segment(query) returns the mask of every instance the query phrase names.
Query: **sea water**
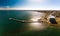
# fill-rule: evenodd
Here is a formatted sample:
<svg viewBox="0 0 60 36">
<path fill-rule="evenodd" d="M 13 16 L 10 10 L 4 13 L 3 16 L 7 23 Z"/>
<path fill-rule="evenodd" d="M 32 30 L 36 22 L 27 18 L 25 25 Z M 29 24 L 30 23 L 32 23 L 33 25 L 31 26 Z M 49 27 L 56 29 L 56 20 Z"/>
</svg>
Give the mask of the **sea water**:
<svg viewBox="0 0 60 36">
<path fill-rule="evenodd" d="M 29 20 L 31 15 L 28 11 L 24 11 L 24 10 L 0 10 L 0 36 L 60 36 L 60 30 L 56 28 L 51 28 L 50 27 L 45 29 L 45 30 L 41 30 L 41 31 L 30 31 L 30 30 L 27 30 L 28 27 L 27 27 L 27 25 L 32 23 L 22 23 L 22 22 L 18 22 L 14 20 L 9 20 L 9 18 L 15 18 L 20 20 Z M 36 25 L 35 26 L 38 28 Z M 40 28 L 42 28 L 39 26 Z M 33 24 L 33 23 L 32 24 Z M 35 30 L 35 29 L 34 29 Z"/>
</svg>

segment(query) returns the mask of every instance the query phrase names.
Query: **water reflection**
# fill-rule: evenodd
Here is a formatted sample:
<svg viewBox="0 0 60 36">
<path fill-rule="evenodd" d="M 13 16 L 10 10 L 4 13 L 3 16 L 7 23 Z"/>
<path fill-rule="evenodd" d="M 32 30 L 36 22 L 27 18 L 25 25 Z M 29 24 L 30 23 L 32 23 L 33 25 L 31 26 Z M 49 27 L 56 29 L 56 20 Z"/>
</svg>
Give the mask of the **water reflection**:
<svg viewBox="0 0 60 36">
<path fill-rule="evenodd" d="M 32 11 L 31 13 L 30 11 L 31 16 L 30 17 L 31 19 L 29 20 L 34 22 L 30 23 L 29 24 L 30 30 L 36 30 L 34 31 L 38 30 L 42 30 L 45 29 L 47 25 L 44 24 L 46 23 L 38 22 L 40 18 L 41 20 L 44 15 L 45 17 L 45 13 L 37 12 Z"/>
<path fill-rule="evenodd" d="M 17 19 L 12 18 L 16 21 L 23 22 L 21 23 L 20 24 L 20 25 L 24 26 L 25 30 L 27 27 L 27 29 L 32 30 L 41 30 L 45 29 L 47 25 L 44 23 L 40 22 L 39 18 L 40 19 L 43 19 L 41 18 L 45 16 L 45 13 L 38 12 L 34 11 L 29 11 L 25 13 L 20 12 L 15 16 L 21 18 L 22 18 L 24 19 L 19 19 L 15 18 Z M 29 17 L 27 22 L 27 20 L 23 20 L 28 18 L 27 17 Z M 23 23 L 24 22 L 25 22 L 24 25 L 22 25 Z M 17 12 L 16 11 L 16 13 L 17 13 Z M 19 15 L 19 13 L 20 13 L 20 14 Z M 27 15 L 27 13 L 28 13 L 28 14 Z M 23 16 L 22 17 L 22 15 L 23 15 Z M 27 16 L 28 15 L 30 16 Z M 26 18 L 25 19 L 25 17 L 26 17 Z M 39 21 L 39 22 L 38 23 L 38 21 Z M 25 29 L 25 27 L 26 27 L 26 28 Z M 29 27 L 29 28 L 28 29 L 28 27 Z"/>
</svg>

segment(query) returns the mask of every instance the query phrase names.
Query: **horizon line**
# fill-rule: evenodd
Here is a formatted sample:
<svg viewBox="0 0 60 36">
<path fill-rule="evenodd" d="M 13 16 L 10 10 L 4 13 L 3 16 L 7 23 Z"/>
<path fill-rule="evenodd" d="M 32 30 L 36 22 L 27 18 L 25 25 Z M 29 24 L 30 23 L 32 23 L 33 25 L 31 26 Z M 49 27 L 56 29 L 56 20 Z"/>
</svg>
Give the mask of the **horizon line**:
<svg viewBox="0 0 60 36">
<path fill-rule="evenodd" d="M 45 9 L 39 8 L 41 9 L 37 8 L 0 8 L 0 10 L 53 10 L 60 11 L 60 9 Z"/>
</svg>

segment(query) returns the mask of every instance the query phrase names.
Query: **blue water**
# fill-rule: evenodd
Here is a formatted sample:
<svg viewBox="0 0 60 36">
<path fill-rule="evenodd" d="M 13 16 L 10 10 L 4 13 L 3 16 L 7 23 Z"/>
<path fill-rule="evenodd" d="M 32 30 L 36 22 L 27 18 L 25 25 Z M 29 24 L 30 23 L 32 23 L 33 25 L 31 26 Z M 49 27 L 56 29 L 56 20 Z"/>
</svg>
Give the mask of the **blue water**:
<svg viewBox="0 0 60 36">
<path fill-rule="evenodd" d="M 45 30 L 41 31 L 31 31 L 27 30 L 26 32 L 26 26 L 25 25 L 29 23 L 24 23 L 13 21 L 15 20 L 9 20 L 9 18 L 14 18 L 22 20 L 29 20 L 29 18 L 30 14 L 26 11 L 23 11 L 19 10 L 21 11 L 17 10 L 0 10 L 0 36 L 60 36 L 60 29 L 54 28 L 50 28 L 50 27 Z"/>
</svg>

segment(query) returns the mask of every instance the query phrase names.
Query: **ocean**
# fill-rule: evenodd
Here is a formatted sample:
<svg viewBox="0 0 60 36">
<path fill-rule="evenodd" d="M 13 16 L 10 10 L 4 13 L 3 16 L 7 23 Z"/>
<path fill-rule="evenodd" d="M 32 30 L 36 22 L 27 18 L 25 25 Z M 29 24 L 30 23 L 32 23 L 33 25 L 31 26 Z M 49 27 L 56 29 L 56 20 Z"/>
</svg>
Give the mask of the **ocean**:
<svg viewBox="0 0 60 36">
<path fill-rule="evenodd" d="M 60 36 L 60 29 L 56 28 L 47 27 L 47 28 L 43 30 L 37 31 L 27 30 L 29 29 L 26 29 L 30 27 L 26 26 L 30 24 L 28 23 L 19 22 L 14 20 L 9 20 L 9 18 L 15 18 L 21 20 L 29 20 L 31 15 L 29 12 L 30 11 L 25 10 L 27 11 L 21 10 L 0 10 L 0 36 Z"/>
</svg>

